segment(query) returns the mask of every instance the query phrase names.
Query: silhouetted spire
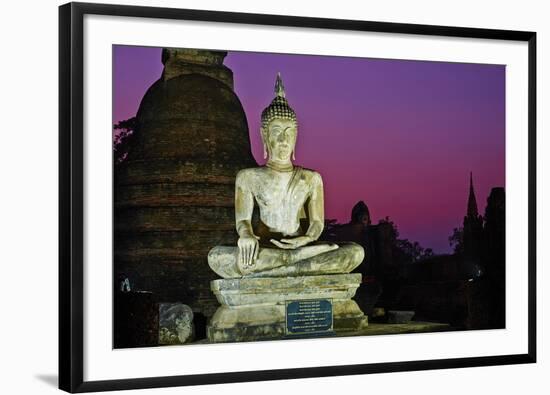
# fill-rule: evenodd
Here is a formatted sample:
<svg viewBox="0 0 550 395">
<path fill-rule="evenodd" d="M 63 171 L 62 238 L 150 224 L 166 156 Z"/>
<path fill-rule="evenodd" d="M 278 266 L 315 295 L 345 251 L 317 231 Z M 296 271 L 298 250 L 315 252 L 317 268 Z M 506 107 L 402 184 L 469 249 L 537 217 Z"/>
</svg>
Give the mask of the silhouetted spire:
<svg viewBox="0 0 550 395">
<path fill-rule="evenodd" d="M 470 172 L 470 185 L 468 202 L 467 215 L 468 217 L 472 217 L 477 218 L 479 214 L 478 215 L 478 211 L 476 199 L 473 185 L 473 181 L 472 172 Z"/>
<path fill-rule="evenodd" d="M 470 173 L 470 185 L 468 203 L 467 212 L 464 218 L 463 233 L 463 253 L 466 258 L 472 262 L 480 260 L 482 252 L 483 228 L 483 218 L 479 214 L 474 190 L 472 173 Z"/>
</svg>

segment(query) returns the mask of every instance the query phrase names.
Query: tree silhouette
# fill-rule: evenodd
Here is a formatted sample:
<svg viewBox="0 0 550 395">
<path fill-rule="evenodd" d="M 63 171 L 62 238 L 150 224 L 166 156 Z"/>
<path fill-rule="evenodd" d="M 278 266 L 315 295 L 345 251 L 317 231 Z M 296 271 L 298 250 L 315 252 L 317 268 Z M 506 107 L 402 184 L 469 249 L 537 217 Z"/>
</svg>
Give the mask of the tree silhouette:
<svg viewBox="0 0 550 395">
<path fill-rule="evenodd" d="M 400 239 L 398 229 L 394 222 L 389 219 L 389 217 L 386 217 L 378 222 L 380 223 L 385 223 L 391 225 L 390 240 L 392 247 L 392 251 L 394 259 L 397 263 L 414 263 L 430 257 L 434 255 L 432 248 L 424 248 L 417 242 L 412 242 L 407 239 Z"/>
<path fill-rule="evenodd" d="M 449 241 L 449 245 L 454 248 L 453 249 L 455 254 L 461 254 L 464 252 L 464 248 L 463 241 L 464 231 L 462 227 L 458 227 L 453 229 L 453 232 L 451 236 L 450 235 L 448 239 Z"/>
<path fill-rule="evenodd" d="M 114 161 L 115 165 L 120 163 L 124 161 L 128 154 L 129 145 L 131 141 L 135 131 L 137 127 L 137 121 L 136 116 L 128 119 L 120 121 L 113 126 L 113 147 Z"/>
</svg>

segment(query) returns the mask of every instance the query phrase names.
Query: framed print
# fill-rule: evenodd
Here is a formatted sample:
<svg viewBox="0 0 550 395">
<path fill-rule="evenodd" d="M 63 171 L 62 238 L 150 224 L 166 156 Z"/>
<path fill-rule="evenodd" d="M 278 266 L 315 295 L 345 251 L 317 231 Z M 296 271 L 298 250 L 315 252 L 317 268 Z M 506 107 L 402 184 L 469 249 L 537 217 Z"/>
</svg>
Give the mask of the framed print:
<svg viewBox="0 0 550 395">
<path fill-rule="evenodd" d="M 535 233 L 536 33 L 528 32 L 99 4 L 70 3 L 60 7 L 59 61 L 60 90 L 59 381 L 61 390 L 82 392 L 525 363 L 536 362 Z"/>
</svg>

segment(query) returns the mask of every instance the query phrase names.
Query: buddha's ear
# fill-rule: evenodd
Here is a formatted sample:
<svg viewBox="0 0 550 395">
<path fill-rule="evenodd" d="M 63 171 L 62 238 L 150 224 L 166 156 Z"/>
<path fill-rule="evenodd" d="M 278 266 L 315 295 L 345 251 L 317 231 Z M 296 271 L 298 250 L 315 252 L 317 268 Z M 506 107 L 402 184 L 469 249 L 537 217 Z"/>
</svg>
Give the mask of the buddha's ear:
<svg viewBox="0 0 550 395">
<path fill-rule="evenodd" d="M 295 156 L 295 152 L 297 140 L 297 132 L 298 126 L 297 121 L 293 122 L 295 123 L 296 133 L 294 141 L 294 147 L 292 153 L 292 160 L 296 160 Z"/>
<path fill-rule="evenodd" d="M 266 136 L 265 134 L 266 130 L 264 127 L 260 127 L 260 132 L 262 140 L 263 148 L 263 158 L 266 159 L 267 159 L 268 155 L 268 149 L 266 140 Z"/>
</svg>

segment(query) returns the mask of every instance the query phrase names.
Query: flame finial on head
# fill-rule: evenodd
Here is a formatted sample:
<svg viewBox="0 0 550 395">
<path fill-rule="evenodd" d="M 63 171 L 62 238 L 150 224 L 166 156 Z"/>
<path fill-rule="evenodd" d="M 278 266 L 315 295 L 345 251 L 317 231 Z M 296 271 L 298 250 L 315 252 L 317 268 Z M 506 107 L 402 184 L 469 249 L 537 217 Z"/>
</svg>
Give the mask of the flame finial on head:
<svg viewBox="0 0 550 395">
<path fill-rule="evenodd" d="M 277 74 L 274 92 L 275 92 L 276 97 L 280 97 L 285 98 L 286 94 L 285 95 L 284 86 L 281 77 L 280 72 L 277 73 Z"/>
<path fill-rule="evenodd" d="M 261 118 L 262 127 L 266 128 L 270 121 L 277 118 L 284 119 L 288 119 L 297 122 L 297 118 L 294 110 L 290 107 L 286 98 L 286 94 L 280 73 L 279 71 L 277 74 L 274 91 L 275 97 L 272 101 L 269 106 L 264 109 L 262 113 Z"/>
</svg>

